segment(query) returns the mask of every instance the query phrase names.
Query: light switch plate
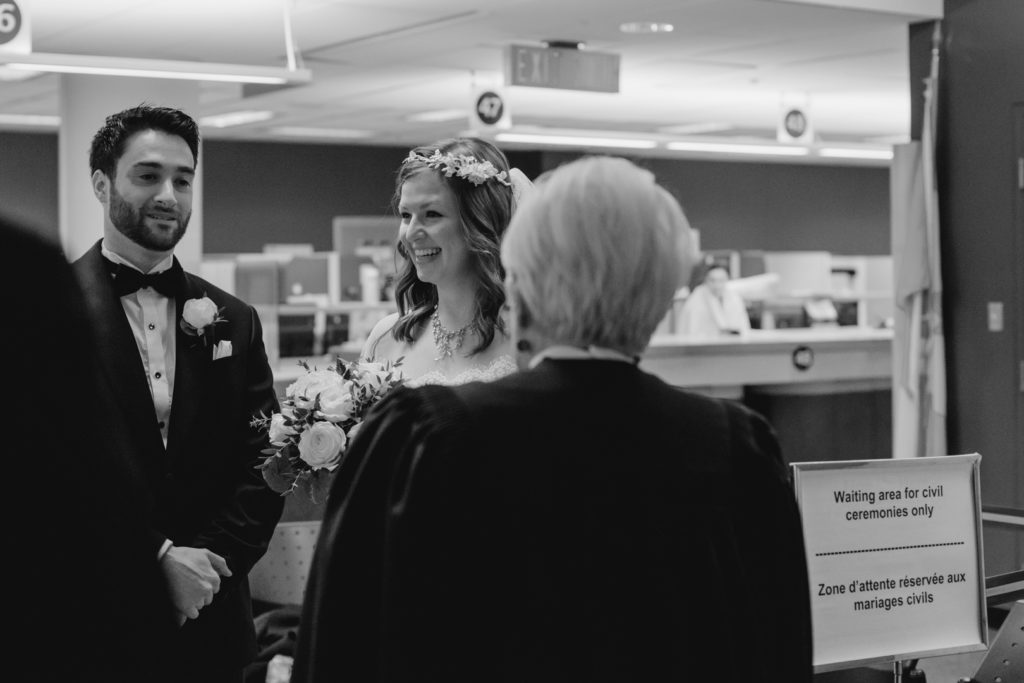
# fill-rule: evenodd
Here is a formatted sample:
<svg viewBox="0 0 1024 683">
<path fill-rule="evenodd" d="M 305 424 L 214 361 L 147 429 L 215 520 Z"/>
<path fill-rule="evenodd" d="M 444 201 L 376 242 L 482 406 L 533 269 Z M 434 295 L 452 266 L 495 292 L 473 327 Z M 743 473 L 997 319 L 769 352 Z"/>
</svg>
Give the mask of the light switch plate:
<svg viewBox="0 0 1024 683">
<path fill-rule="evenodd" d="M 987 310 L 988 328 L 989 332 L 1000 332 L 1004 330 L 1003 307 L 1003 302 L 988 302 Z"/>
</svg>

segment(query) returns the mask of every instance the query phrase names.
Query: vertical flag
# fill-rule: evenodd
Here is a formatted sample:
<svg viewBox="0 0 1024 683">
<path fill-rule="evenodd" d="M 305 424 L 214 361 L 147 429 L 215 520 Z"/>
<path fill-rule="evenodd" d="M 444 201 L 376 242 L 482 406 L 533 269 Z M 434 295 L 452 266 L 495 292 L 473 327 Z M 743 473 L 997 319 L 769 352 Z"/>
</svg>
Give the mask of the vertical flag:
<svg viewBox="0 0 1024 683">
<path fill-rule="evenodd" d="M 896 147 L 892 172 L 892 233 L 895 276 L 895 314 L 893 401 L 893 458 L 946 455 L 946 392 L 938 202 L 935 167 L 935 133 L 937 110 L 940 26 L 937 21 L 933 37 L 931 67 L 925 82 L 922 141 Z"/>
</svg>

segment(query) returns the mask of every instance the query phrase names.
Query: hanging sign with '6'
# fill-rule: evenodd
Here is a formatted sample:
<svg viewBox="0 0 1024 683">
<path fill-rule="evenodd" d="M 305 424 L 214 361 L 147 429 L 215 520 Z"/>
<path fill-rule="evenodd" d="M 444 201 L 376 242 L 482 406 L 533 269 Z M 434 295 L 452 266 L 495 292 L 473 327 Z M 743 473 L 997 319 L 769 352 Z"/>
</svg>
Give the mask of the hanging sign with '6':
<svg viewBox="0 0 1024 683">
<path fill-rule="evenodd" d="M 29 54 L 31 50 L 31 36 L 29 28 L 29 0 L 0 0 L 0 54 Z"/>
</svg>

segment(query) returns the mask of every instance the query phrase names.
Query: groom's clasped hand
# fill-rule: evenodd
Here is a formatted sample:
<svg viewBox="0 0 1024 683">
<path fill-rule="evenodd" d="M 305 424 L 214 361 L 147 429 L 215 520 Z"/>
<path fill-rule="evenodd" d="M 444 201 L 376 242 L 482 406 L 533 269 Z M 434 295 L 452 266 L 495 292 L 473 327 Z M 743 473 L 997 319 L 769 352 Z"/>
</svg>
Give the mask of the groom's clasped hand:
<svg viewBox="0 0 1024 683">
<path fill-rule="evenodd" d="M 177 611 L 179 624 L 183 624 L 186 619 L 198 618 L 200 610 L 211 603 L 215 594 L 219 591 L 222 577 L 233 576 L 224 558 L 207 549 L 171 546 L 161 560 L 168 581 L 173 603 Z"/>
</svg>

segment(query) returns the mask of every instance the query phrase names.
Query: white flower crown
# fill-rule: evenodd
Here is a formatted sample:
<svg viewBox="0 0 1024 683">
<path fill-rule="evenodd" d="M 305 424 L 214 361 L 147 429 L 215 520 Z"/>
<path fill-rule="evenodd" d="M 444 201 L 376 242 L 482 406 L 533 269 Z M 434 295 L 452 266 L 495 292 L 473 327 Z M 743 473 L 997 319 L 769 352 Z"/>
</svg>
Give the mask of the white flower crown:
<svg viewBox="0 0 1024 683">
<path fill-rule="evenodd" d="M 478 186 L 492 179 L 508 187 L 513 187 L 509 180 L 507 172 L 498 170 L 492 163 L 486 160 L 480 160 L 470 155 L 457 155 L 450 153 L 441 154 L 440 150 L 436 150 L 430 157 L 411 151 L 403 162 L 418 161 L 425 164 L 430 168 L 440 170 L 447 177 L 456 176 Z"/>
</svg>

